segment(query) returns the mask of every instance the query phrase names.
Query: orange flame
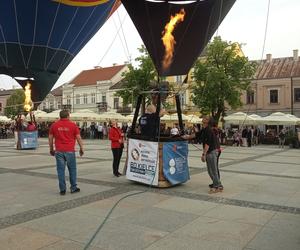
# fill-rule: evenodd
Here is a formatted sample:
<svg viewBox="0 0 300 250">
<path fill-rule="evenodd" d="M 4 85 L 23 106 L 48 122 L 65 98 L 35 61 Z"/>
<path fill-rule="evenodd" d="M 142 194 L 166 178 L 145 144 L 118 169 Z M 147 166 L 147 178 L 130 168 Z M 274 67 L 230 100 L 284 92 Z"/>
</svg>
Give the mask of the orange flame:
<svg viewBox="0 0 300 250">
<path fill-rule="evenodd" d="M 166 25 L 162 34 L 163 35 L 161 39 L 162 40 L 165 47 L 165 54 L 163 59 L 162 64 L 164 70 L 168 69 L 171 64 L 173 59 L 174 47 L 176 43 L 175 39 L 172 33 L 174 32 L 175 27 L 179 22 L 183 22 L 184 20 L 185 14 L 185 10 L 181 9 L 179 13 L 178 13 L 174 16 L 171 15 L 170 21 Z"/>
<path fill-rule="evenodd" d="M 33 103 L 31 99 L 31 85 L 28 81 L 25 87 L 25 97 L 24 106 L 24 110 L 28 112 L 33 108 Z"/>
</svg>

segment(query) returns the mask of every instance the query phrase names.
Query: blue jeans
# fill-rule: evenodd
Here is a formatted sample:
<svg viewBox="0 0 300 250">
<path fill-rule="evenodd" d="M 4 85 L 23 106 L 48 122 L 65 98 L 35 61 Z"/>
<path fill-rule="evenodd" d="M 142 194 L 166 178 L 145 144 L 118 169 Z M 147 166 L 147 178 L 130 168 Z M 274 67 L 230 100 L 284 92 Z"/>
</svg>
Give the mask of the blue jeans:
<svg viewBox="0 0 300 250">
<path fill-rule="evenodd" d="M 59 186 L 60 191 L 66 191 L 65 172 L 65 166 L 67 165 L 69 173 L 69 178 L 71 186 L 71 191 L 75 190 L 77 186 L 76 179 L 77 181 L 77 176 L 76 161 L 75 152 L 57 152 L 55 153 L 56 163 L 57 172 L 58 176 Z"/>
</svg>

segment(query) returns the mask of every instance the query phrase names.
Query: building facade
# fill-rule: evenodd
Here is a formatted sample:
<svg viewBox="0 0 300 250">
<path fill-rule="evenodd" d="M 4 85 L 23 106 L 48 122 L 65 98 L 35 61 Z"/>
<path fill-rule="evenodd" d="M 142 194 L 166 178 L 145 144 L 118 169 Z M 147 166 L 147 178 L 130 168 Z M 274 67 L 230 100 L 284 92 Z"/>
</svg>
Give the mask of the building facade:
<svg viewBox="0 0 300 250">
<path fill-rule="evenodd" d="M 11 95 L 17 88 L 13 89 L 5 90 L 4 89 L 0 89 L 0 115 L 4 115 L 5 108 L 6 106 L 7 100 Z"/>
<path fill-rule="evenodd" d="M 55 110 L 62 109 L 62 100 L 63 96 L 62 92 L 63 86 L 61 86 L 51 91 L 41 103 L 38 107 L 39 110 L 42 110 L 46 112 L 51 112 Z"/>
<path fill-rule="evenodd" d="M 293 57 L 277 58 L 273 59 L 271 54 L 268 54 L 265 60 L 257 62 L 259 66 L 254 78 L 251 83 L 251 90 L 244 93 L 241 97 L 243 103 L 243 107 L 237 110 L 231 110 L 228 113 L 239 111 L 250 113 L 255 113 L 262 116 L 268 115 L 274 112 L 280 112 L 293 114 L 300 117 L 300 62 L 298 52 L 298 50 L 293 50 Z"/>
<path fill-rule="evenodd" d="M 97 67 L 93 69 L 83 71 L 67 84 L 63 86 L 62 103 L 64 107 L 70 109 L 72 113 L 81 109 L 88 109 L 97 112 L 116 111 L 122 107 L 122 98 L 115 96 L 117 89 L 112 87 L 122 80 L 122 74 L 128 70 L 127 65 L 117 65 L 105 68 Z"/>
</svg>

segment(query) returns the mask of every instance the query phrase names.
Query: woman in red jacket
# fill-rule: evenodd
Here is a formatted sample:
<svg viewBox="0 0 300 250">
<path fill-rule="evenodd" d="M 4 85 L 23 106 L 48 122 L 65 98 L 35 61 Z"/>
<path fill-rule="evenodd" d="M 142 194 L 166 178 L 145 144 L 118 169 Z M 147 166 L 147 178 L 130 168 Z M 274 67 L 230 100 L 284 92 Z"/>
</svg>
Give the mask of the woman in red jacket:
<svg viewBox="0 0 300 250">
<path fill-rule="evenodd" d="M 121 159 L 124 146 L 124 135 L 120 128 L 117 127 L 117 124 L 115 120 L 114 119 L 111 123 L 111 127 L 109 131 L 109 138 L 111 141 L 111 147 L 113 155 L 113 172 L 114 176 L 118 177 L 121 175 L 123 175 L 119 172 L 119 168 L 120 160 Z"/>
</svg>

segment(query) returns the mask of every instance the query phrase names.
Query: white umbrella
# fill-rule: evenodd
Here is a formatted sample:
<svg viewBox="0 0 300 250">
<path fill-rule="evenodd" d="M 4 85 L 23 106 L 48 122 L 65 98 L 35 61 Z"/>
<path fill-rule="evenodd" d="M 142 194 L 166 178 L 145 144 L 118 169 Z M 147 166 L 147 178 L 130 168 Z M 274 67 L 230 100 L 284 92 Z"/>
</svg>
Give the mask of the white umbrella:
<svg viewBox="0 0 300 250">
<path fill-rule="evenodd" d="M 296 116 L 291 114 L 287 114 L 287 116 L 296 120 L 296 124 L 300 125 L 300 118 L 296 117 Z"/>
<path fill-rule="evenodd" d="M 194 124 L 198 124 L 202 123 L 202 119 L 195 115 L 187 115 L 188 119 L 188 122 Z"/>
<path fill-rule="evenodd" d="M 178 117 L 177 113 L 174 113 L 171 115 L 166 114 L 160 118 L 161 121 L 170 122 L 176 122 L 178 121 Z M 189 119 L 186 115 L 182 114 L 182 120 L 184 121 L 188 121 Z"/>
<path fill-rule="evenodd" d="M 47 114 L 45 111 L 40 110 L 36 110 L 34 111 L 30 111 L 33 113 L 36 120 L 40 120 L 43 118 L 40 118 Z M 26 120 L 30 120 L 30 115 L 29 112 L 26 116 Z"/>
<path fill-rule="evenodd" d="M 12 120 L 5 116 L 0 116 L 0 122 L 5 123 L 10 123 L 11 121 Z"/>
<path fill-rule="evenodd" d="M 74 121 L 95 121 L 99 118 L 99 114 L 96 113 L 92 111 L 87 109 L 82 109 L 84 110 L 79 110 L 76 112 L 70 114 L 70 118 Z"/>
<path fill-rule="evenodd" d="M 265 124 L 266 125 L 296 125 L 298 121 L 298 118 L 296 117 L 291 117 L 291 115 L 285 114 L 281 112 L 275 112 L 268 116 L 261 119 L 261 123 Z"/>
<path fill-rule="evenodd" d="M 98 116 L 97 120 L 102 121 L 117 120 L 115 121 L 122 122 L 126 122 L 129 120 L 126 117 L 118 113 L 114 112 L 107 112 L 103 113 L 99 115 Z"/>
<path fill-rule="evenodd" d="M 257 123 L 256 119 L 250 116 L 249 117 L 246 113 L 240 112 L 236 112 L 238 113 L 234 113 L 228 116 L 224 117 L 225 122 L 230 124 L 237 125 L 244 125 L 242 124 L 249 125 L 253 125 Z"/>
<path fill-rule="evenodd" d="M 59 119 L 59 114 L 61 110 L 56 110 L 50 113 L 46 113 L 45 115 L 40 115 L 40 119 L 44 121 L 54 121 Z"/>
</svg>

